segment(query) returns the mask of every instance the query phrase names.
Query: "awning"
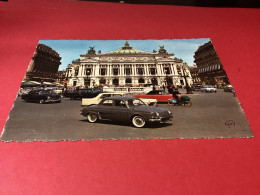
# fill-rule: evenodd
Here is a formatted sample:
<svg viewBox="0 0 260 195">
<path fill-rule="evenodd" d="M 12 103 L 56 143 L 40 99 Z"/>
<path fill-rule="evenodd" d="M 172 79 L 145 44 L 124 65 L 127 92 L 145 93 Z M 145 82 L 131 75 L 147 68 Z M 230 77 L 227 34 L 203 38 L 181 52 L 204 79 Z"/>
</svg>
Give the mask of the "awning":
<svg viewBox="0 0 260 195">
<path fill-rule="evenodd" d="M 35 84 L 40 85 L 42 83 L 35 81 L 30 81 L 30 82 Z"/>
<path fill-rule="evenodd" d="M 55 83 L 45 82 L 43 82 L 43 84 L 48 85 L 57 85 Z"/>
<path fill-rule="evenodd" d="M 32 82 L 28 81 L 24 81 L 21 83 L 21 87 L 34 87 L 38 86 L 38 85 Z"/>
<path fill-rule="evenodd" d="M 60 83 L 54 83 L 56 86 L 63 87 L 64 85 Z"/>
</svg>

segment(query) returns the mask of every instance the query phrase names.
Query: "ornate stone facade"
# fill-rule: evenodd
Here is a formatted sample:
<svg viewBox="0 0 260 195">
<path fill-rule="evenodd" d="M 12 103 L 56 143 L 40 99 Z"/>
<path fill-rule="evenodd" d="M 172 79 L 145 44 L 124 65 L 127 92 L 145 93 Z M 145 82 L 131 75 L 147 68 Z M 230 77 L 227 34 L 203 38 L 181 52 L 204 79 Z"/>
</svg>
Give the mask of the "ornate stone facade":
<svg viewBox="0 0 260 195">
<path fill-rule="evenodd" d="M 194 58 L 195 58 L 194 62 L 196 63 L 198 71 L 198 74 L 203 84 L 217 85 L 224 84 L 229 84 L 229 81 L 227 76 L 225 70 L 224 70 L 219 58 L 216 53 L 215 49 L 211 41 L 209 41 L 209 42 L 199 47 L 195 53 Z"/>
<path fill-rule="evenodd" d="M 189 68 L 193 82 L 194 83 L 201 83 L 201 80 L 198 73 L 198 69 L 196 65 L 192 65 L 194 66 L 189 66 Z"/>
<path fill-rule="evenodd" d="M 96 85 L 105 84 L 109 86 L 128 86 L 165 85 L 185 85 L 185 82 L 182 78 L 181 72 L 178 72 L 178 68 L 182 70 L 185 65 L 184 61 L 176 62 L 173 54 L 168 54 L 164 48 L 164 46 L 160 46 L 160 49 L 158 53 L 152 53 L 133 48 L 126 42 L 122 48 L 105 53 L 98 52 L 97 55 L 93 47 L 90 47 L 87 54 L 83 55 L 80 55 L 80 59 L 74 61 L 68 65 L 66 75 L 68 82 L 68 86 L 79 86 L 83 87 L 88 86 L 92 87 Z M 189 76 L 190 74 L 188 68 L 184 68 Z M 191 78 L 189 78 L 187 82 L 191 83 Z"/>
<path fill-rule="evenodd" d="M 42 82 L 43 81 L 55 81 L 58 77 L 58 72 L 59 66 L 61 63 L 61 58 L 57 52 L 50 47 L 46 45 L 42 44 L 38 44 L 38 45 L 27 70 L 25 79 L 28 80 L 33 80 Z"/>
</svg>

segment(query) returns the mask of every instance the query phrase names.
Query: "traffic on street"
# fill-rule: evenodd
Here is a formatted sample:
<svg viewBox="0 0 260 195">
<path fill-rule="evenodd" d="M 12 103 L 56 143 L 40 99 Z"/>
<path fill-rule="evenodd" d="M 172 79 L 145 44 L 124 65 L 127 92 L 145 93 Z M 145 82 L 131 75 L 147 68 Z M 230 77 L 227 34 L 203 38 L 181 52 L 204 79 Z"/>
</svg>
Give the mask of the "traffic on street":
<svg viewBox="0 0 260 195">
<path fill-rule="evenodd" d="M 127 116 L 127 112 L 123 114 L 118 113 L 117 117 L 119 120 L 105 120 L 89 121 L 94 119 L 81 115 L 82 105 L 82 100 L 63 97 L 60 103 L 44 103 L 44 104 L 24 101 L 21 97 L 17 97 L 1 137 L 1 141 L 52 141 L 69 140 L 73 141 L 80 140 L 101 140 L 138 139 L 149 139 L 153 138 L 160 139 L 187 138 L 214 138 L 251 137 L 253 136 L 247 120 L 237 98 L 231 93 L 226 92 L 222 89 L 218 89 L 216 93 L 207 93 L 200 91 L 196 91 L 192 94 L 187 94 L 192 102 L 192 106 L 174 105 L 167 102 L 158 102 L 156 106 L 149 106 L 151 107 L 169 110 L 172 116 L 166 121 L 160 121 L 157 123 L 152 123 L 144 119 L 148 122 L 143 126 L 142 120 L 138 119 L 133 123 L 131 117 L 125 121 L 120 119 Z M 179 89 L 180 94 L 185 94 L 186 89 Z M 156 111 L 151 111 L 151 113 L 156 113 Z"/>
</svg>

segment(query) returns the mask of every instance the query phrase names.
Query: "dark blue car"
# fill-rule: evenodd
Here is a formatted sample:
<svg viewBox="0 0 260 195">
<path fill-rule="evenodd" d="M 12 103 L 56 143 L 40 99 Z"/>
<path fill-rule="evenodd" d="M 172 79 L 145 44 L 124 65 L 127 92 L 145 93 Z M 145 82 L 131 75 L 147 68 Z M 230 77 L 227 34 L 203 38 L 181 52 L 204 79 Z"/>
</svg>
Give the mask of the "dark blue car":
<svg viewBox="0 0 260 195">
<path fill-rule="evenodd" d="M 21 98 L 27 102 L 38 102 L 42 104 L 44 103 L 48 103 L 55 102 L 60 103 L 61 101 L 61 95 L 56 93 L 52 90 L 48 89 L 49 90 L 40 89 L 42 90 L 33 90 L 31 91 L 27 94 L 22 95 L 22 97 Z"/>
</svg>

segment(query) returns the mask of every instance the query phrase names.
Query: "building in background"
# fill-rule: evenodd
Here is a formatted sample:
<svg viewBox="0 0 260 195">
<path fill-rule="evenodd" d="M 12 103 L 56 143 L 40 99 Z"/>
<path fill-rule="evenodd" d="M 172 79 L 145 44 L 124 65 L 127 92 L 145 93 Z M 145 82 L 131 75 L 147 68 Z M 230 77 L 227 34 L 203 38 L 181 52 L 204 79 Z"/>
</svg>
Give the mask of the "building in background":
<svg viewBox="0 0 260 195">
<path fill-rule="evenodd" d="M 92 87 L 96 85 L 121 86 L 137 86 L 158 85 L 162 86 L 171 85 L 185 85 L 185 81 L 182 77 L 183 67 L 189 76 L 190 74 L 186 64 L 182 60 L 177 61 L 173 54 L 168 54 L 162 45 L 158 52 L 154 50 L 152 53 L 133 48 L 132 48 L 127 41 L 123 47 L 109 52 L 103 53 L 99 50 L 96 54 L 94 47 L 90 47 L 87 54 L 81 55 L 79 59 L 75 60 L 70 64 L 68 66 L 66 72 L 67 86 Z M 191 83 L 191 76 L 186 81 Z"/>
<path fill-rule="evenodd" d="M 201 83 L 201 80 L 198 74 L 198 69 L 196 65 L 192 65 L 194 66 L 189 66 L 190 73 L 192 78 L 193 83 Z"/>
<path fill-rule="evenodd" d="M 42 44 L 38 44 L 35 51 L 26 73 L 25 80 L 35 81 L 42 82 L 55 82 L 58 78 L 58 72 L 59 66 L 61 63 L 61 58 L 57 52 L 50 47 L 46 45 Z"/>
<path fill-rule="evenodd" d="M 64 81 L 66 80 L 66 70 L 60 70 L 59 72 L 58 70 L 56 82 L 57 83 L 64 85 Z"/>
<path fill-rule="evenodd" d="M 200 78 L 202 82 L 202 84 L 219 85 L 225 84 L 229 84 L 229 80 L 223 67 L 218 56 L 217 55 L 214 47 L 211 41 L 209 41 L 209 42 L 203 45 L 199 46 L 199 47 L 195 53 L 194 58 L 195 58 L 194 62 L 196 63 L 198 71 L 198 75 Z"/>
</svg>

